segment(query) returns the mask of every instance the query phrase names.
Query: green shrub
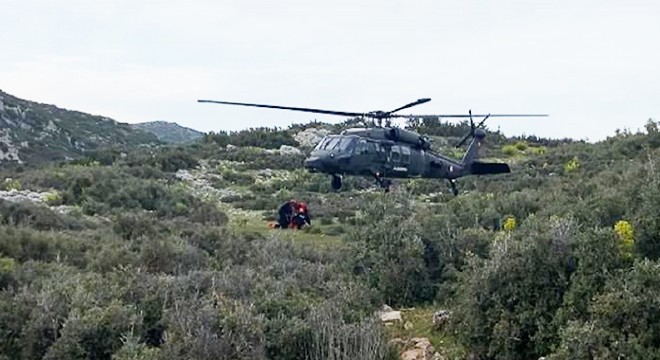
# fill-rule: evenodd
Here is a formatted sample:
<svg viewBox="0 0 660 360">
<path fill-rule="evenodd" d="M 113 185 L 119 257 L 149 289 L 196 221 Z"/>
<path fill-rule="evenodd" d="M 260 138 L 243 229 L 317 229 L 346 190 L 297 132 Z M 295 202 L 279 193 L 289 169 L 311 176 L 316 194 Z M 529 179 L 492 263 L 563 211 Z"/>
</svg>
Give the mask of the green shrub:
<svg viewBox="0 0 660 360">
<path fill-rule="evenodd" d="M 17 266 L 16 262 L 13 258 L 0 256 L 0 290 L 5 289 L 9 285 L 14 283 L 13 274 Z"/>
<path fill-rule="evenodd" d="M 57 213 L 47 207 L 38 205 L 28 202 L 11 202 L 0 199 L 0 224 L 30 227 L 40 230 L 62 230 L 66 229 L 79 230 L 87 226 L 82 222 L 69 216 Z"/>
<path fill-rule="evenodd" d="M 165 151 L 157 154 L 153 162 L 156 166 L 157 164 L 161 170 L 167 172 L 175 172 L 181 169 L 189 169 L 197 167 L 199 164 L 196 158 L 191 154 L 180 148 L 172 151 Z"/>
<path fill-rule="evenodd" d="M 515 146 L 516 149 L 523 152 L 528 149 L 528 145 L 526 142 L 522 141 L 517 141 L 519 142 L 516 142 L 514 146 Z"/>
<path fill-rule="evenodd" d="M 546 153 L 547 151 L 546 147 L 529 147 L 529 151 L 531 154 L 538 155 L 542 155 Z"/>
<path fill-rule="evenodd" d="M 572 159 L 565 164 L 564 169 L 567 173 L 573 172 L 580 168 L 581 165 L 577 157 L 573 157 Z"/>
<path fill-rule="evenodd" d="M 18 179 L 6 178 L 2 184 L 1 189 L 4 190 L 21 190 L 22 186 L 21 187 L 21 183 Z"/>
<path fill-rule="evenodd" d="M 502 151 L 505 155 L 510 156 L 512 156 L 518 153 L 518 150 L 516 146 L 512 145 L 506 145 L 502 147 Z"/>
<path fill-rule="evenodd" d="M 332 236 L 336 236 L 344 234 L 346 231 L 346 225 L 343 225 L 337 224 L 335 225 L 327 226 L 322 229 L 322 233 L 326 235 Z"/>
<path fill-rule="evenodd" d="M 418 301 L 431 300 L 435 295 L 434 287 L 430 284 L 429 273 L 424 260 L 424 245 L 420 236 L 420 228 L 415 218 L 409 215 L 413 212 L 408 199 L 402 195 L 391 198 L 383 199 L 373 198 L 361 207 L 361 214 L 356 220 L 356 225 L 347 232 L 345 238 L 351 248 L 355 271 L 373 288 L 382 296 L 385 303 L 392 305 L 410 305 Z"/>
<path fill-rule="evenodd" d="M 566 247 L 557 239 L 549 238 L 531 230 L 523 237 L 517 238 L 505 233 L 493 247 L 487 259 L 472 258 L 468 269 L 461 275 L 456 301 L 454 322 L 465 345 L 478 356 L 499 359 L 522 359 L 537 358 L 548 353 L 556 341 L 557 332 L 553 325 L 553 316 L 562 304 L 562 295 L 568 288 L 569 283 L 567 278 L 570 262 Z"/>
<path fill-rule="evenodd" d="M 614 274 L 608 281 L 603 292 L 594 296 L 589 306 L 587 319 L 570 323 L 561 332 L 561 344 L 549 359 L 577 359 L 600 358 L 656 358 L 660 353 L 656 345 L 660 332 L 657 325 L 660 321 L 660 306 L 658 302 L 660 283 L 660 265 L 654 261 L 644 260 L 635 263 L 632 269 L 625 269 Z"/>
<path fill-rule="evenodd" d="M 252 128 L 235 132 L 226 132 L 210 133 L 205 136 L 205 141 L 214 143 L 221 147 L 225 147 L 229 144 L 242 147 L 249 146 L 261 147 L 269 149 L 277 149 L 284 145 L 295 146 L 298 144 L 289 132 L 273 128 L 259 127 L 261 128 Z"/>
<path fill-rule="evenodd" d="M 134 213 L 129 213 L 118 215 L 113 224 L 113 231 L 121 237 L 127 240 L 134 240 L 144 236 L 155 236 L 157 232 L 156 227 L 156 219 L 151 215 L 144 213 Z"/>
</svg>

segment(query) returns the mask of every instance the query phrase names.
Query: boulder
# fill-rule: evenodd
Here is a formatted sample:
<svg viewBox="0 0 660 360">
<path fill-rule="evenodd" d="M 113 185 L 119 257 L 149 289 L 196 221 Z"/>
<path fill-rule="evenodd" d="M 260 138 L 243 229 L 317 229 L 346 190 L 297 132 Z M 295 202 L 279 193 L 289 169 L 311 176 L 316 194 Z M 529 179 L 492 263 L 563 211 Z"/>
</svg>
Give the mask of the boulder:
<svg viewBox="0 0 660 360">
<path fill-rule="evenodd" d="M 435 350 L 427 338 L 413 338 L 408 342 L 412 347 L 404 351 L 401 355 L 401 360 L 431 360 L 438 359 L 436 354 L 442 356 L 438 353 Z M 442 357 L 438 358 L 442 360 Z"/>
<path fill-rule="evenodd" d="M 446 360 L 447 358 L 438 352 L 436 352 L 431 359 L 432 360 Z"/>
<path fill-rule="evenodd" d="M 24 202 L 43 203 L 49 194 L 49 193 L 34 192 L 27 190 L 20 190 L 13 189 L 6 191 L 4 190 L 0 190 L 0 199 L 12 202 Z"/>
<path fill-rule="evenodd" d="M 330 133 L 330 131 L 326 129 L 308 128 L 303 131 L 299 132 L 294 135 L 294 139 L 299 143 L 301 147 L 307 148 L 311 148 L 316 146 L 322 139 Z"/>
<path fill-rule="evenodd" d="M 302 151 L 299 149 L 295 147 L 287 145 L 281 145 L 281 146 L 279 150 L 280 155 L 301 155 Z"/>
<path fill-rule="evenodd" d="M 378 312 L 378 316 L 379 316 L 382 322 L 396 322 L 396 321 L 400 322 L 402 321 L 401 312 L 399 311 L 395 311 L 390 307 L 386 305 L 384 305 L 382 309 Z"/>
</svg>

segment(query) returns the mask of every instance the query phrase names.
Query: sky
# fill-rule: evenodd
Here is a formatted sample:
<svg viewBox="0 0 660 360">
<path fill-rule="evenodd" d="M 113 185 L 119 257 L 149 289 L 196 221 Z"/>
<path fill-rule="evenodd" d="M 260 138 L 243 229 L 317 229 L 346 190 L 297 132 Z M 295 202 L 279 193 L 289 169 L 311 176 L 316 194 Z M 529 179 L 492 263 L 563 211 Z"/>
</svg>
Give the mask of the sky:
<svg viewBox="0 0 660 360">
<path fill-rule="evenodd" d="M 422 97 L 432 101 L 402 112 L 419 114 L 486 113 L 548 113 L 548 118 L 522 118 L 488 119 L 488 127 L 508 135 L 530 135 L 598 141 L 614 134 L 617 129 L 639 130 L 651 118 L 660 121 L 660 0 L 540 0 L 536 1 L 436 0 L 235 0 L 142 1 L 138 0 L 0 0 L 2 27 L 0 34 L 0 89 L 14 96 L 132 123 L 157 120 L 171 121 L 201 131 L 238 130 L 253 127 L 283 127 L 312 120 L 342 122 L 342 117 L 297 112 L 197 103 L 198 99 L 247 102 L 359 112 L 391 110 Z"/>
</svg>

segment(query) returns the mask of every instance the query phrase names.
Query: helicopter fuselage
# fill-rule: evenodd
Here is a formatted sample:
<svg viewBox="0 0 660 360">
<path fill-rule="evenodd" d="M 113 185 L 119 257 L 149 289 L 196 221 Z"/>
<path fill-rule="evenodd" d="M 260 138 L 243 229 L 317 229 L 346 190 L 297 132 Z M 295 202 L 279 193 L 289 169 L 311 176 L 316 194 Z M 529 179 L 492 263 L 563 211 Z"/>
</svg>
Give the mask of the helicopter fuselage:
<svg viewBox="0 0 660 360">
<path fill-rule="evenodd" d="M 322 139 L 304 162 L 304 166 L 310 171 L 329 174 L 334 176 L 347 175 L 356 175 L 395 178 L 439 178 L 454 179 L 464 175 L 464 166 L 458 161 L 436 154 L 431 151 L 427 140 L 412 132 L 395 128 L 372 128 L 370 129 L 349 129 L 338 135 L 329 135 Z"/>
</svg>

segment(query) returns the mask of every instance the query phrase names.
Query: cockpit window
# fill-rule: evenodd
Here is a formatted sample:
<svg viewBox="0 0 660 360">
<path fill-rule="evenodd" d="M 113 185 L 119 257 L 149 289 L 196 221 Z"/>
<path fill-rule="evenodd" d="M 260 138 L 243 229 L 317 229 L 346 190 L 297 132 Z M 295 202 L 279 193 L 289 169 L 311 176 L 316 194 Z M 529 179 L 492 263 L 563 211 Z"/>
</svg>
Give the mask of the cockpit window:
<svg viewBox="0 0 660 360">
<path fill-rule="evenodd" d="M 334 138 L 330 138 L 323 148 L 325 150 L 332 150 L 337 146 L 340 141 L 340 138 L 336 137 L 332 137 Z"/>
<path fill-rule="evenodd" d="M 333 136 L 323 138 L 315 148 L 317 150 L 330 150 L 335 146 L 336 146 L 338 142 L 338 138 Z"/>
<path fill-rule="evenodd" d="M 355 146 L 356 142 L 355 138 L 351 137 L 350 138 L 338 136 L 324 138 L 315 148 L 315 150 L 326 150 L 330 151 L 334 150 L 344 152 L 349 152 L 353 150 Z"/>
<path fill-rule="evenodd" d="M 328 142 L 329 138 L 325 137 L 315 146 L 314 150 L 319 150 L 323 148 L 327 142 Z"/>
</svg>

